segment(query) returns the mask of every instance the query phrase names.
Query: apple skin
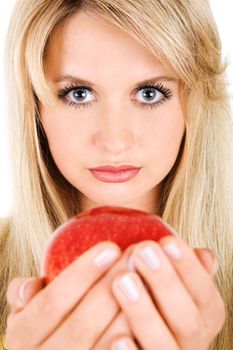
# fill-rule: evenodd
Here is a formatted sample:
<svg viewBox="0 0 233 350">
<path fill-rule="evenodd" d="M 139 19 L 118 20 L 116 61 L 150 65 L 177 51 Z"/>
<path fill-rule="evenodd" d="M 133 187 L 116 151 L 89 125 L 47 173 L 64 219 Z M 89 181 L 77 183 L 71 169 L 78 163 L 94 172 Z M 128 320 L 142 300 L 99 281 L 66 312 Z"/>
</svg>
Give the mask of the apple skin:
<svg viewBox="0 0 233 350">
<path fill-rule="evenodd" d="M 123 252 L 129 246 L 144 240 L 153 240 L 157 242 L 163 237 L 176 233 L 173 228 L 162 220 L 159 216 L 135 209 L 112 206 L 101 206 L 82 212 L 71 218 L 55 230 L 48 241 L 41 261 L 40 272 L 40 276 L 43 277 L 46 284 L 50 283 L 57 275 L 85 251 L 101 241 L 111 241 L 117 243 Z"/>
</svg>

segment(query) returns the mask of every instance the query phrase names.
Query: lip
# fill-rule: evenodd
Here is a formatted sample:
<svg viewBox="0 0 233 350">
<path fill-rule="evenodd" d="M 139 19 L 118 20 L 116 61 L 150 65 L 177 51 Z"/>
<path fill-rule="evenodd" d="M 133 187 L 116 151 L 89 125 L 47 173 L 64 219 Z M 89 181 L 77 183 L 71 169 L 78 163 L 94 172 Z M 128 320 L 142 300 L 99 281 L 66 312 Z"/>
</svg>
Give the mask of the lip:
<svg viewBox="0 0 233 350">
<path fill-rule="evenodd" d="M 112 172 L 116 172 L 126 170 L 132 170 L 139 169 L 139 167 L 137 167 L 129 165 L 116 166 L 110 165 L 104 165 L 106 166 L 102 166 L 89 169 L 92 170 L 103 171 Z"/>
<path fill-rule="evenodd" d="M 113 166 L 104 166 L 100 167 L 89 169 L 94 176 L 99 180 L 105 182 L 117 183 L 129 181 L 131 179 L 135 177 L 141 168 L 137 167 L 127 166 L 121 166 L 117 167 Z"/>
</svg>

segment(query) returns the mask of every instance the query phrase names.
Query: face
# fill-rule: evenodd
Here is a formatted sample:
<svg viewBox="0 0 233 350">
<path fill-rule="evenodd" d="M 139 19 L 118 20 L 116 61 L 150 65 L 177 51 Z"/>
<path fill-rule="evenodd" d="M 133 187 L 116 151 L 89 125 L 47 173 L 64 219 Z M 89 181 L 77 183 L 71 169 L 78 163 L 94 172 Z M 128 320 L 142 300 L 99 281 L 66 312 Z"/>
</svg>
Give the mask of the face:
<svg viewBox="0 0 233 350">
<path fill-rule="evenodd" d="M 184 120 L 179 93 L 179 84 L 172 71 L 168 71 L 149 51 L 128 34 L 97 15 L 81 12 L 69 19 L 65 27 L 57 28 L 51 39 L 46 60 L 46 75 L 57 91 L 57 103 L 51 108 L 46 108 L 41 101 L 39 105 L 41 119 L 48 141 L 51 153 L 58 168 L 63 175 L 81 194 L 81 209 L 85 210 L 102 205 L 116 205 L 133 208 L 155 213 L 160 193 L 160 184 L 172 168 L 177 157 L 185 128 Z M 96 178 L 90 169 L 105 165 L 129 165 L 141 168 L 135 176 L 122 182 Z"/>
</svg>

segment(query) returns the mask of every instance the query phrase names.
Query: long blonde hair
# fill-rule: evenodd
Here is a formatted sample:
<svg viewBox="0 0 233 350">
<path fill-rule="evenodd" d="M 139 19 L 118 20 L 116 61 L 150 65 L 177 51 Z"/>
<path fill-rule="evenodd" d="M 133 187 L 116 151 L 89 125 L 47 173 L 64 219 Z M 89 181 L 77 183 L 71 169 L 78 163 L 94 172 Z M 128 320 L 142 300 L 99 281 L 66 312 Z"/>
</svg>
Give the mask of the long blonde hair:
<svg viewBox="0 0 233 350">
<path fill-rule="evenodd" d="M 5 333 L 7 316 L 9 309 L 6 300 L 6 292 L 10 279 L 19 276 L 28 277 L 38 275 L 39 263 L 46 241 L 56 227 L 79 211 L 79 193 L 61 174 L 53 161 L 40 120 L 38 99 L 48 106 L 55 101 L 55 91 L 46 79 L 44 65 L 49 41 L 57 25 L 64 25 L 71 16 L 81 10 L 95 11 L 131 35 L 154 54 L 165 66 L 173 68 L 180 80 L 182 104 L 185 116 L 186 130 L 176 162 L 170 172 L 162 182 L 162 192 L 160 200 L 159 215 L 177 230 L 180 236 L 192 247 L 208 247 L 214 251 L 220 264 L 215 280 L 225 302 L 227 318 L 223 329 L 212 343 L 210 349 L 232 350 L 233 318 L 232 302 L 233 288 L 233 222 L 231 212 L 233 161 L 233 128 L 226 70 L 229 62 L 223 62 L 221 52 L 221 43 L 214 18 L 207 0 L 179 0 L 172 2 L 165 0 L 42 0 L 18 0 L 13 10 L 6 40 L 5 79 L 8 113 L 9 156 L 11 164 L 14 201 L 10 216 L 1 224 L 0 247 L 0 294 L 1 334 Z"/>
</svg>

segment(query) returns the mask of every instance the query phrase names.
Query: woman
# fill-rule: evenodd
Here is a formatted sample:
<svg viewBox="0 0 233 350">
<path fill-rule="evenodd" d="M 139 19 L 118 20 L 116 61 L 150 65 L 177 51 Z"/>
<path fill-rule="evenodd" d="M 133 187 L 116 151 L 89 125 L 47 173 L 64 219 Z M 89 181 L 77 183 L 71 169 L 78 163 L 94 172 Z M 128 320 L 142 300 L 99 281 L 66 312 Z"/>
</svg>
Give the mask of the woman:
<svg viewBox="0 0 233 350">
<path fill-rule="evenodd" d="M 9 125 L 14 193 L 15 199 L 11 217 L 1 225 L 1 330 L 10 349 L 127 349 L 151 349 L 181 350 L 231 349 L 231 337 L 233 326 L 231 297 L 233 287 L 231 234 L 233 226 L 230 211 L 232 192 L 231 178 L 232 164 L 232 121 L 225 72 L 227 64 L 221 62 L 221 45 L 215 22 L 207 1 L 178 1 L 174 4 L 167 1 L 60 1 L 17 1 L 11 20 L 6 47 L 6 79 L 8 86 Z M 158 214 L 179 232 L 176 238 L 149 244 L 149 270 L 136 255 L 149 242 L 142 242 L 121 254 L 118 246 L 104 242 L 88 251 L 45 289 L 38 271 L 40 260 L 46 241 L 56 227 L 78 212 L 97 206 L 106 204 L 135 208 Z M 104 165 L 130 165 L 140 168 L 136 176 L 123 182 L 94 177 L 93 168 Z M 106 264 L 96 267 L 91 261 L 105 248 L 109 248 Z M 126 274 L 123 290 L 130 285 L 129 300 L 119 292 L 117 282 Z M 127 262 L 130 256 L 138 269 L 127 274 Z M 74 279 L 74 271 L 77 278 L 88 276 L 80 287 Z M 151 288 L 151 296 L 146 290 L 145 284 Z M 35 277 L 27 284 L 29 276 Z"/>
</svg>

